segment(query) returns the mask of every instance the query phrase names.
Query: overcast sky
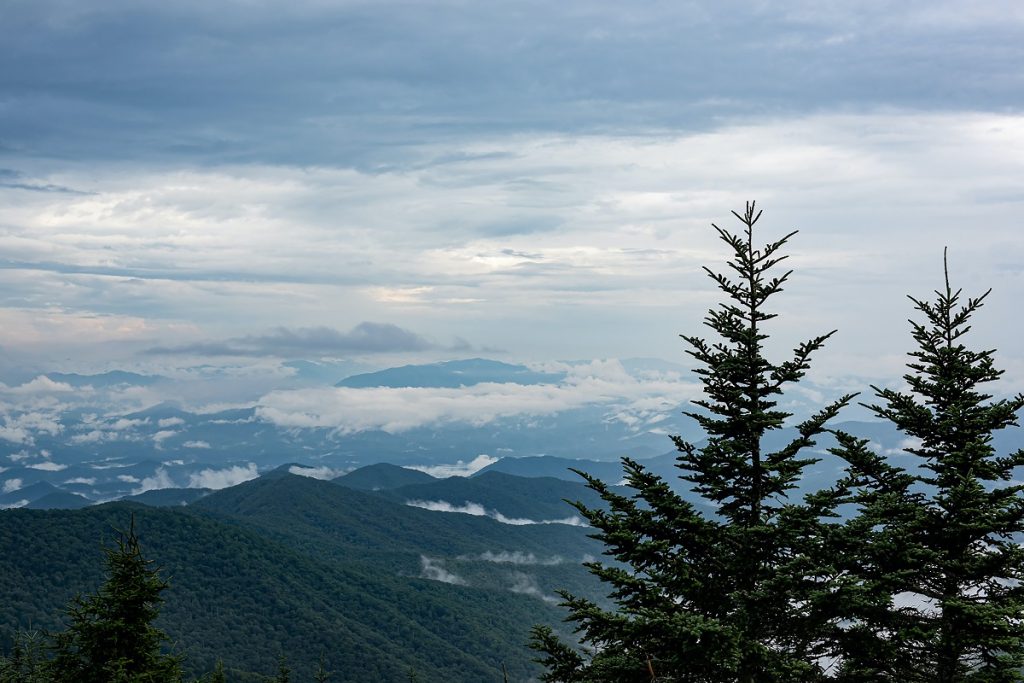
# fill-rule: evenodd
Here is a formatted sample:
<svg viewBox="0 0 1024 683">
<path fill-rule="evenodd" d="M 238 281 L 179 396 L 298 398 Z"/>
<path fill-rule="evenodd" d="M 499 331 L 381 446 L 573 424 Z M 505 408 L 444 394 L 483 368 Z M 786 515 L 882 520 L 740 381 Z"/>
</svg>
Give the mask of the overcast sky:
<svg viewBox="0 0 1024 683">
<path fill-rule="evenodd" d="M 703 313 L 718 297 L 699 266 L 719 267 L 727 253 L 710 226 L 738 227 L 729 211 L 754 198 L 764 210 L 759 236 L 765 242 L 798 228 L 791 244 L 792 286 L 777 299 L 779 344 L 790 348 L 803 337 L 838 327 L 836 340 L 818 357 L 817 378 L 854 376 L 878 380 L 897 376 L 909 346 L 907 293 L 925 297 L 942 282 L 942 248 L 949 245 L 952 280 L 972 294 L 995 289 L 976 323 L 976 344 L 999 347 L 999 365 L 1024 383 L 1024 280 L 1024 3 L 998 1 L 562 2 L 327 0 L 6 0 L 0 10 L 0 345 L 4 365 L 87 371 L 120 367 L 161 371 L 196 364 L 299 358 L 359 359 L 371 365 L 472 356 L 517 360 L 652 357 L 685 361 L 679 333 L 700 333 Z"/>
</svg>

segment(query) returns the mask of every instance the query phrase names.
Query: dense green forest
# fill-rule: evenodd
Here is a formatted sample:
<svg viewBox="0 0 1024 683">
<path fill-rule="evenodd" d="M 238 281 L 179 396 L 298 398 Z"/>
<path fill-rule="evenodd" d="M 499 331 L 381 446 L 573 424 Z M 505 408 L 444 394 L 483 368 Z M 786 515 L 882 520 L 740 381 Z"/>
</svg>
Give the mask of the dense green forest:
<svg viewBox="0 0 1024 683">
<path fill-rule="evenodd" d="M 558 620 L 558 610 L 542 598 L 565 584 L 591 592 L 596 585 L 578 566 L 583 555 L 600 551 L 582 529 L 562 525 L 506 526 L 485 518 L 431 512 L 390 502 L 374 495 L 292 474 L 263 478 L 210 495 L 193 507 L 157 508 L 119 502 L 75 511 L 8 510 L 0 515 L 0 625 L 3 649 L 9 649 L 19 629 L 59 629 L 66 605 L 73 596 L 93 592 L 103 579 L 102 548 L 114 542 L 114 529 L 124 527 L 132 513 L 146 554 L 157 560 L 169 584 L 158 623 L 170 636 L 174 652 L 185 654 L 185 672 L 198 676 L 222 659 L 231 680 L 253 680 L 276 669 L 279 655 L 286 654 L 296 679 L 310 680 L 321 652 L 336 681 L 404 681 L 413 669 L 421 681 L 466 681 L 501 680 L 503 664 L 512 680 L 523 680 L 537 672 L 524 645 L 530 626 L 539 620 Z M 520 568 L 479 559 L 483 553 L 531 553 L 538 557 L 572 557 L 574 561 Z M 432 558 L 466 584 L 456 585 L 421 579 L 423 557 Z"/>
</svg>

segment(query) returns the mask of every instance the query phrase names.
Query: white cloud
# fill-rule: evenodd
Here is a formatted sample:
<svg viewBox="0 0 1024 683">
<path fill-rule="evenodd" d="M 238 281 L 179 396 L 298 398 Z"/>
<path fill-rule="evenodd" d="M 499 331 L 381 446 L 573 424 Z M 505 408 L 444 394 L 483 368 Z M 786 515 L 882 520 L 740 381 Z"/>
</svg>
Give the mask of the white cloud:
<svg viewBox="0 0 1024 683">
<path fill-rule="evenodd" d="M 131 463 L 121 462 L 104 462 L 100 463 L 91 463 L 89 468 L 98 470 L 117 469 L 122 469 L 131 466 Z"/>
<path fill-rule="evenodd" d="M 540 599 L 551 604 L 556 604 L 560 601 L 557 597 L 544 594 L 538 585 L 535 577 L 521 572 L 512 572 L 512 584 L 509 586 L 509 590 L 514 593 L 526 595 Z"/>
<path fill-rule="evenodd" d="M 19 299 L 67 301 L 65 309 L 0 311 L 1 343 L 26 350 L 59 339 L 68 344 L 202 336 L 201 327 L 243 335 L 270 324 L 309 325 L 328 317 L 346 324 L 368 319 L 400 320 L 439 338 L 453 327 L 478 344 L 501 346 L 528 357 L 646 354 L 673 358 L 682 354 L 675 332 L 696 330 L 713 293 L 697 266 L 720 263 L 724 255 L 707 226 L 751 196 L 764 201 L 766 234 L 800 227 L 793 262 L 798 271 L 782 302 L 781 314 L 794 333 L 839 327 L 841 332 L 821 361 L 845 372 L 898 372 L 905 338 L 903 292 L 927 292 L 940 275 L 937 252 L 918 248 L 922 230 L 952 249 L 954 272 L 995 285 L 990 338 L 1020 338 L 1020 318 L 1011 313 L 1021 294 L 1017 224 L 1024 117 L 1015 113 L 909 111 L 883 108 L 780 118 L 727 118 L 722 125 L 621 135 L 506 135 L 430 143 L 401 151 L 401 161 L 365 172 L 350 168 L 242 165 L 159 170 L 62 163 L 63 182 L 88 185 L 96 195 L 39 193 L 0 205 L 0 223 L 11 226 L 2 243 L 12 260 L 65 263 L 105 269 L 103 273 L 0 272 L 5 287 L 31 290 Z M 517 219 L 524 225 L 556 225 L 548 231 L 489 233 L 487 227 Z M 192 330 L 170 330 L 156 320 L 189 320 Z M 141 263 L 157 277 L 141 276 L 130 266 Z M 565 335 L 567 317 L 582 334 Z M 296 411 L 273 402 L 267 410 Z M 135 304 L 137 316 L 117 312 Z M 210 273 L 240 277 L 203 278 Z"/>
<path fill-rule="evenodd" d="M 6 425 L 0 426 L 0 438 L 13 443 L 24 444 L 31 444 L 33 441 L 27 430 L 21 427 L 13 427 Z M 12 461 L 15 456 L 11 456 Z"/>
<path fill-rule="evenodd" d="M 209 449 L 212 447 L 208 442 L 200 440 L 191 440 L 185 442 L 182 444 L 184 448 L 199 449 Z"/>
<path fill-rule="evenodd" d="M 2 493 L 10 493 L 23 487 L 23 480 L 19 478 L 14 478 L 9 480 L 5 481 L 2 487 Z"/>
<path fill-rule="evenodd" d="M 63 483 L 68 484 L 82 484 L 91 486 L 96 483 L 96 477 L 77 477 L 68 480 Z"/>
<path fill-rule="evenodd" d="M 236 466 L 220 469 L 204 469 L 197 473 L 190 473 L 187 488 L 193 488 L 220 489 L 236 485 L 257 478 L 259 474 L 255 463 L 249 463 L 245 466 Z"/>
<path fill-rule="evenodd" d="M 26 383 L 16 387 L 7 389 L 8 393 L 21 395 L 40 394 L 63 393 L 71 393 L 77 390 L 69 384 L 54 381 L 44 375 L 41 375 Z"/>
<path fill-rule="evenodd" d="M 554 556 L 547 558 L 539 558 L 534 553 L 521 551 L 501 551 L 497 552 L 487 551 L 479 555 L 465 558 L 463 559 L 477 559 L 483 561 L 501 564 L 526 565 L 534 565 L 551 566 L 563 564 L 568 560 L 558 556 Z"/>
<path fill-rule="evenodd" d="M 496 510 L 489 510 L 477 503 L 469 502 L 462 505 L 455 505 L 443 500 L 430 501 L 424 500 L 407 500 L 404 504 L 433 511 L 458 513 L 476 516 L 485 516 L 504 524 L 519 526 L 545 524 L 559 524 L 573 526 L 588 526 L 582 518 L 575 516 L 560 519 L 542 520 L 535 520 L 527 518 L 515 518 L 509 517 Z"/>
<path fill-rule="evenodd" d="M 171 417 L 167 418 L 158 420 L 158 426 L 161 428 L 166 428 L 181 425 L 185 423 L 184 419 L 177 417 Z"/>
<path fill-rule="evenodd" d="M 437 478 L 446 478 L 454 476 L 467 477 L 498 461 L 499 459 L 485 454 L 481 454 L 468 462 L 460 460 L 453 464 L 431 465 L 409 465 L 405 468 L 423 472 Z"/>
<path fill-rule="evenodd" d="M 289 468 L 289 473 L 302 476 L 323 480 L 328 480 L 336 478 L 346 472 L 342 469 L 336 469 L 326 466 L 313 467 L 298 465 L 294 465 Z"/>
<path fill-rule="evenodd" d="M 911 609 L 924 614 L 935 614 L 938 608 L 938 604 L 937 600 L 928 596 L 914 592 L 905 591 L 893 596 L 893 607 L 897 609 Z"/>
<path fill-rule="evenodd" d="M 141 439 L 140 435 L 136 433 L 139 427 L 150 425 L 149 418 L 136 418 L 134 419 L 121 417 L 108 422 L 104 422 L 94 419 L 83 419 L 82 424 L 92 429 L 72 436 L 69 441 L 76 444 L 85 444 L 118 441 L 133 441 Z M 116 400 L 123 398 L 123 392 L 119 391 Z"/>
<path fill-rule="evenodd" d="M 120 418 L 104 426 L 104 428 L 113 431 L 122 431 L 134 429 L 140 426 L 149 424 L 149 420 L 145 418 L 130 419 L 128 418 Z"/>
<path fill-rule="evenodd" d="M 13 425 L 36 432 L 52 435 L 56 435 L 63 431 L 63 427 L 57 415 L 34 411 L 29 411 L 8 419 L 8 424 Z M 59 409 L 59 405 L 55 407 Z"/>
<path fill-rule="evenodd" d="M 569 375 L 563 383 L 532 385 L 485 383 L 459 388 L 319 388 L 271 392 L 260 400 L 256 413 L 262 418 L 279 426 L 333 428 L 345 433 L 376 429 L 396 433 L 419 427 L 453 424 L 485 425 L 500 418 L 542 416 L 591 405 L 608 405 L 615 414 L 637 413 L 645 420 L 652 419 L 659 412 L 669 411 L 700 392 L 697 385 L 674 377 L 639 380 L 629 375 L 617 360 L 607 360 L 572 367 Z"/>
<path fill-rule="evenodd" d="M 27 468 L 35 469 L 37 470 L 55 472 L 67 469 L 67 465 L 46 461 L 38 463 L 30 464 L 26 465 Z"/>
<path fill-rule="evenodd" d="M 165 468 L 160 466 L 152 476 L 146 477 L 139 482 L 139 486 L 133 489 L 132 493 L 136 495 L 151 490 L 174 488 L 179 486 L 173 481 Z"/>
<path fill-rule="evenodd" d="M 80 444 L 97 443 L 106 440 L 111 440 L 117 437 L 113 433 L 97 430 L 92 430 L 88 432 L 73 435 L 69 438 L 69 442 L 73 444 Z"/>
<path fill-rule="evenodd" d="M 880 452 L 885 455 L 890 456 L 909 456 L 908 449 L 920 449 L 923 445 L 923 441 L 916 437 L 908 437 L 901 438 L 901 440 L 895 448 L 884 448 L 880 445 L 873 442 L 870 444 L 876 452 Z"/>
<path fill-rule="evenodd" d="M 157 448 L 159 449 L 163 447 L 163 442 L 168 439 L 180 433 L 180 432 L 173 430 L 161 430 L 152 435 L 152 438 Z"/>
<path fill-rule="evenodd" d="M 474 516 L 490 516 L 487 510 L 482 505 L 470 502 L 463 505 L 454 505 L 445 501 L 406 500 L 407 505 L 433 511 L 462 513 Z"/>
<path fill-rule="evenodd" d="M 27 505 L 30 501 L 26 499 L 22 499 L 12 503 L 6 504 L 0 504 L 0 509 L 14 509 L 23 507 Z"/>
<path fill-rule="evenodd" d="M 456 585 L 468 585 L 466 581 L 462 578 L 444 568 L 442 561 L 438 559 L 433 559 L 421 554 L 421 578 Z"/>
<path fill-rule="evenodd" d="M 117 475 L 117 480 L 127 483 L 139 483 L 140 480 L 136 477 L 132 475 Z"/>
</svg>

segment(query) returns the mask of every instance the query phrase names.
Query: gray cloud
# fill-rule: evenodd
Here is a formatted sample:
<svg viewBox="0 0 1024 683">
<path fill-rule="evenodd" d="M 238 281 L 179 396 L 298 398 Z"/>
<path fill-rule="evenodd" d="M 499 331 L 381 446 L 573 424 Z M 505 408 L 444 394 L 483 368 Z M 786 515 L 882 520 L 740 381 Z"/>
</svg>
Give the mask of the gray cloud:
<svg viewBox="0 0 1024 683">
<path fill-rule="evenodd" d="M 560 556 L 553 556 L 545 558 L 541 557 L 537 557 L 534 553 L 517 550 L 515 551 L 497 551 L 499 552 L 486 551 L 478 555 L 459 557 L 462 559 L 479 560 L 489 562 L 502 564 L 554 566 L 566 563 L 568 560 Z"/>
<path fill-rule="evenodd" d="M 510 574 L 511 582 L 509 588 L 510 592 L 531 596 L 552 604 L 557 604 L 560 600 L 552 595 L 548 595 L 543 592 L 534 576 L 523 572 L 516 571 Z"/>
<path fill-rule="evenodd" d="M 440 348 L 416 333 L 392 324 L 364 322 L 357 325 L 347 333 L 326 327 L 318 327 L 291 329 L 279 327 L 266 334 L 240 337 L 223 342 L 203 342 L 170 347 L 154 347 L 145 352 L 152 355 L 245 356 L 273 356 L 280 357 L 318 355 L 411 352 Z M 460 348 L 471 348 L 464 340 L 458 340 L 456 345 Z"/>
<path fill-rule="evenodd" d="M 18 189 L 37 192 L 52 193 L 58 193 L 80 195 L 89 195 L 93 193 L 76 190 L 65 186 L 48 183 L 39 184 L 31 182 L 21 173 L 12 169 L 0 168 L 0 188 Z"/>
<path fill-rule="evenodd" d="M 0 182 L 0 187 L 38 192 L 51 193 L 58 193 L 84 195 L 94 194 L 58 185 L 48 184 L 41 185 L 28 183 L 22 183 Z"/>
<path fill-rule="evenodd" d="M 421 555 L 421 578 L 457 585 L 468 585 L 468 581 L 444 568 L 442 560 Z"/>
<path fill-rule="evenodd" d="M 1012 377 L 1024 376 L 1019 350 L 1002 340 L 1020 338 L 1017 250 L 1024 121 L 1024 7 L 1003 0 L 874 2 L 597 1 L 393 2 L 134 0 L 8 0 L 0 27 L 0 63 L 19 67 L 0 71 L 0 324 L 1 366 L 46 368 L 86 358 L 104 369 L 128 356 L 145 363 L 173 363 L 169 352 L 211 356 L 333 353 L 360 340 L 310 332 L 329 320 L 343 331 L 363 320 L 397 320 L 427 344 L 388 342 L 411 356 L 471 351 L 457 336 L 530 359 L 640 355 L 679 357 L 678 333 L 696 330 L 713 293 L 698 269 L 723 257 L 707 225 L 751 197 L 764 201 L 766 238 L 795 227 L 794 279 L 777 312 L 795 338 L 841 328 L 823 362 L 836 374 L 899 375 L 905 343 L 905 293 L 929 292 L 938 278 L 939 251 L 921 243 L 948 244 L 966 287 L 996 289 L 986 313 L 998 324 L 975 327 L 985 340 L 1013 355 Z M 283 325 L 286 333 L 250 334 Z M 165 353 L 134 356 L 152 346 Z"/>
<path fill-rule="evenodd" d="M 441 500 L 432 501 L 420 500 L 406 500 L 405 505 L 437 512 L 446 512 L 488 517 L 500 523 L 516 526 L 556 524 L 574 526 L 588 526 L 582 518 L 575 515 L 565 518 L 546 520 L 535 520 L 528 518 L 515 518 L 509 517 L 496 510 L 490 510 L 479 504 L 471 501 L 457 505 Z"/>
<path fill-rule="evenodd" d="M 864 105 L 958 108 L 1019 107 L 1024 34 L 1020 13 L 1001 2 L 958 3 L 912 0 L 902 3 L 784 3 L 697 2 L 691 3 L 538 2 L 328 3 L 305 0 L 289 3 L 127 3 L 117 0 L 73 4 L 54 0 L 8 2 L 0 35 L 0 63 L 20 65 L 0 75 L 0 88 L 14 104 L 0 112 L 0 129 L 27 154 L 58 157 L 191 159 L 343 164 L 367 167 L 403 163 L 399 149 L 415 141 L 526 129 L 568 132 L 655 128 L 704 128 L 721 116 Z"/>
</svg>

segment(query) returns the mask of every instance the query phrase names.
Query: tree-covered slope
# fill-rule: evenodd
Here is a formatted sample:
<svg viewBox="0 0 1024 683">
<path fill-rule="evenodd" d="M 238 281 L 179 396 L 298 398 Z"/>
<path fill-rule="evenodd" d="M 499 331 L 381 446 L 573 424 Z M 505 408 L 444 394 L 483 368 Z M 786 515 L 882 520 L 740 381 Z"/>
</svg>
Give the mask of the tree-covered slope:
<svg viewBox="0 0 1024 683">
<path fill-rule="evenodd" d="M 436 479 L 427 473 L 387 463 L 378 463 L 358 468 L 332 480 L 336 483 L 351 488 L 371 491 L 392 489 L 402 486 L 432 482 Z"/>
<path fill-rule="evenodd" d="M 378 492 L 382 496 L 400 503 L 442 501 L 455 506 L 464 506 L 475 504 L 510 518 L 536 520 L 557 520 L 575 517 L 577 511 L 565 501 L 581 501 L 589 505 L 598 505 L 601 498 L 582 484 L 552 477 L 523 477 L 490 470 L 474 477 L 452 477 L 420 484 L 414 484 Z"/>
<path fill-rule="evenodd" d="M 503 590 L 445 584 L 361 564 L 320 558 L 240 524 L 227 524 L 209 511 L 157 508 L 117 503 L 73 511 L 8 510 L 0 513 L 0 638 L 7 647 L 16 628 L 57 628 L 65 605 L 73 595 L 94 590 L 102 580 L 101 544 L 112 542 L 113 528 L 126 526 L 131 512 L 146 555 L 156 560 L 171 583 L 159 622 L 188 658 L 187 667 L 197 672 L 210 668 L 217 657 L 223 659 L 229 670 L 270 673 L 279 654 L 285 653 L 298 678 L 308 678 L 321 651 L 339 681 L 405 681 L 412 668 L 422 681 L 498 681 L 504 661 L 513 680 L 525 680 L 535 672 L 523 643 L 531 623 L 558 619 L 558 615 L 525 578 L 510 573 L 520 583 Z M 446 578 L 442 570 L 434 578 Z"/>
<path fill-rule="evenodd" d="M 514 525 L 500 523 L 490 518 L 456 513 L 425 510 L 385 499 L 381 495 L 347 488 L 332 483 L 294 475 L 285 475 L 258 479 L 216 492 L 195 502 L 191 508 L 214 513 L 311 553 L 329 558 L 391 564 L 398 561 L 407 571 L 417 567 L 422 554 L 450 557 L 487 552 L 515 551 L 579 556 L 597 551 L 598 546 L 586 536 L 586 529 L 562 524 Z"/>
</svg>

